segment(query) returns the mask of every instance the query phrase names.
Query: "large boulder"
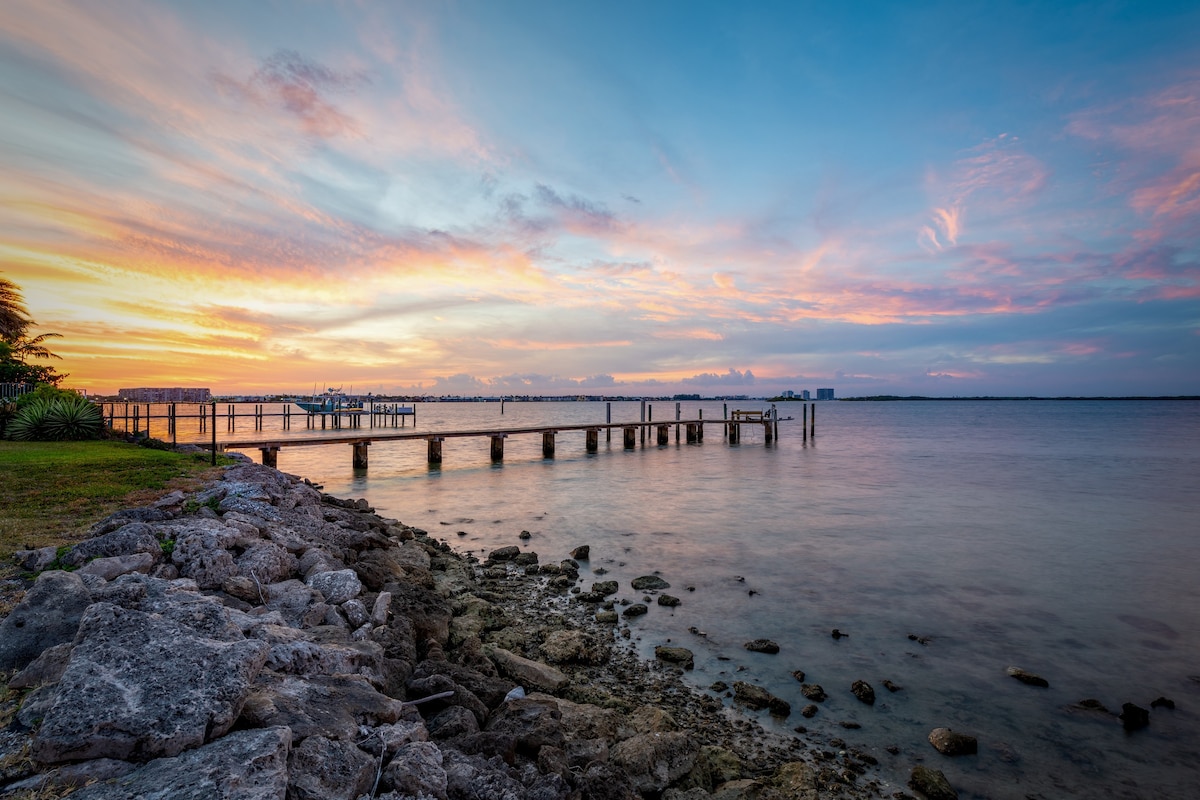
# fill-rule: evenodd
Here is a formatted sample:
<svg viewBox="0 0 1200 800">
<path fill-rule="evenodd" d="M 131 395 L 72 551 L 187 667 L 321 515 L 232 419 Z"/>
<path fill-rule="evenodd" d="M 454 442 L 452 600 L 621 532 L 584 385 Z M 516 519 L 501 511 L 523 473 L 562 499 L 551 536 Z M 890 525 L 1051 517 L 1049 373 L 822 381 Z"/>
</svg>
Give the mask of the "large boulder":
<svg viewBox="0 0 1200 800">
<path fill-rule="evenodd" d="M 510 678 L 527 689 L 551 692 L 558 691 L 568 683 L 569 679 L 565 674 L 551 666 L 522 657 L 502 648 L 493 647 L 487 653 L 496 665 L 500 673 Z"/>
<path fill-rule="evenodd" d="M 85 610 L 92 601 L 91 594 L 80 577 L 73 573 L 56 570 L 42 573 L 24 598 L 0 624 L 0 673 L 22 669 L 49 647 L 71 641 L 74 637 Z"/>
<path fill-rule="evenodd" d="M 79 566 L 93 559 L 132 555 L 138 553 L 150 554 L 156 558 L 162 557 L 162 548 L 154 527 L 144 522 L 132 522 L 117 529 L 79 543 L 70 549 L 61 559 L 62 563 L 68 566 Z"/>
<path fill-rule="evenodd" d="M 288 778 L 287 797 L 291 800 L 351 800 L 371 792 L 376 768 L 375 760 L 352 742 L 333 740 L 320 736 L 310 736 L 292 749 L 288 759 Z"/>
<path fill-rule="evenodd" d="M 443 766 L 443 753 L 435 744 L 428 742 L 413 742 L 400 748 L 396 755 L 383 773 L 383 787 L 393 789 L 405 796 L 420 797 L 432 797 L 438 800 L 447 800 L 447 776 Z"/>
<path fill-rule="evenodd" d="M 699 744 L 695 737 L 681 732 L 639 734 L 620 743 L 611 751 L 610 762 L 624 771 L 637 791 L 643 794 L 659 793 L 691 771 L 696 761 L 699 750 Z"/>
<path fill-rule="evenodd" d="M 209 800 L 224 798 L 242 800 L 284 800 L 288 786 L 287 763 L 292 734 L 285 728 L 279 727 L 263 730 L 240 731 L 175 757 L 155 759 L 144 767 L 117 779 L 91 785 L 74 792 L 70 797 L 80 800 Z"/>
<path fill-rule="evenodd" d="M 238 717 L 252 681 L 263 667 L 269 649 L 265 643 L 250 640 L 224 641 L 207 638 L 174 620 L 102 602 L 91 605 L 81 620 L 74 647 L 51 704 L 33 740 L 32 755 L 43 764 L 103 757 L 132 760 L 172 756 L 226 734 Z"/>
<path fill-rule="evenodd" d="M 356 741 L 361 726 L 373 728 L 399 721 L 405 712 L 402 703 L 379 692 L 363 677 L 342 675 L 304 678 L 280 675 L 264 672 L 249 693 L 242 712 L 241 726 L 253 727 L 288 726 L 298 741 L 314 734 L 341 740 Z"/>
<path fill-rule="evenodd" d="M 121 778 L 91 785 L 75 792 L 70 796 L 78 800 L 209 800 L 224 798 L 242 800 L 284 800 L 288 789 L 287 763 L 292 734 L 285 728 L 278 727 L 264 730 L 239 731 L 199 748 L 171 758 L 160 758 Z"/>
</svg>

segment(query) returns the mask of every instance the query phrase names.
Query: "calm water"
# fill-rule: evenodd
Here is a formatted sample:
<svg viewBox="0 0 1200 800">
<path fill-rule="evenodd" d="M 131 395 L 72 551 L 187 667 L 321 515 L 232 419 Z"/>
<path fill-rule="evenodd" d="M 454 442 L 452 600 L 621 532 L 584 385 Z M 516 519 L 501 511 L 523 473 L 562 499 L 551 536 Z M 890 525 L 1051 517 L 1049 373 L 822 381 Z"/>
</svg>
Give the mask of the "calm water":
<svg viewBox="0 0 1200 800">
<path fill-rule="evenodd" d="M 817 439 L 804 443 L 798 422 L 780 422 L 780 439 L 769 446 L 748 426 L 738 447 L 726 444 L 717 425 L 707 427 L 705 443 L 622 450 L 619 432 L 594 455 L 584 454 L 583 432 L 559 434 L 556 459 L 542 460 L 538 435 L 508 438 L 503 466 L 489 463 L 487 439 L 445 441 L 442 468 L 426 465 L 424 442 L 375 444 L 366 473 L 352 471 L 348 445 L 283 449 L 278 467 L 322 483 L 332 494 L 369 498 L 380 513 L 423 527 L 465 552 L 518 543 L 521 529 L 543 562 L 561 559 L 578 544 L 591 544 L 590 569 L 604 567 L 623 583 L 622 597 L 638 601 L 627 580 L 658 569 L 684 603 L 674 611 L 657 606 L 631 626 L 644 653 L 669 639 L 697 652 L 696 686 L 737 679 L 762 683 L 794 706 L 784 729 L 800 724 L 873 752 L 901 785 L 918 758 L 944 771 L 963 798 L 1191 798 L 1200 786 L 1200 501 L 1200 403 L 1071 401 L 987 402 L 817 403 Z M 504 416 L 494 404 L 419 404 L 418 430 L 605 421 L 604 403 L 506 403 Z M 1147 707 L 1159 695 L 1175 700 L 1176 710 L 1154 709 L 1149 729 L 1126 734 L 1117 718 L 1067 709 L 1089 697 L 1118 712 L 1125 701 Z M 926 734 L 941 725 L 978 736 L 979 755 L 947 759 L 928 746 Z M 813 720 L 803 720 L 796 668 L 831 695 Z M 1049 690 L 1024 686 L 1004 674 L 1014 664 L 1049 679 Z M 872 708 L 857 702 L 848 689 L 856 678 L 873 684 L 879 701 Z M 746 652 L 741 643 L 760 636 L 776 640 L 783 650 L 774 656 Z M 722 403 L 684 403 L 683 417 L 721 418 Z M 613 421 L 638 420 L 638 403 L 613 403 Z M 654 418 L 674 419 L 674 403 L 656 403 Z M 885 678 L 905 687 L 893 695 L 881 686 Z M 781 414 L 800 415 L 800 405 L 780 404 Z M 835 627 L 851 635 L 836 642 L 829 633 Z M 930 638 L 926 646 L 908 639 L 909 633 Z"/>
</svg>

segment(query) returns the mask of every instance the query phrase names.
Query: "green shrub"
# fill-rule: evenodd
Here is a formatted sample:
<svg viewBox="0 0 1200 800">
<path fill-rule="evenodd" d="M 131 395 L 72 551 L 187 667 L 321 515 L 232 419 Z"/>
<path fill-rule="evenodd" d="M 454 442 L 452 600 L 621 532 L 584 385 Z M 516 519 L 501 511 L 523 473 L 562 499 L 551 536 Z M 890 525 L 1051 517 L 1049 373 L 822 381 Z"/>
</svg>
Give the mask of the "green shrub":
<svg viewBox="0 0 1200 800">
<path fill-rule="evenodd" d="M 23 441 L 71 441 L 99 438 L 104 426 L 100 407 L 79 395 L 68 392 L 60 392 L 53 396 L 40 395 L 36 391 L 30 399 L 22 398 L 17 413 L 7 426 L 7 434 L 11 439 Z"/>
</svg>

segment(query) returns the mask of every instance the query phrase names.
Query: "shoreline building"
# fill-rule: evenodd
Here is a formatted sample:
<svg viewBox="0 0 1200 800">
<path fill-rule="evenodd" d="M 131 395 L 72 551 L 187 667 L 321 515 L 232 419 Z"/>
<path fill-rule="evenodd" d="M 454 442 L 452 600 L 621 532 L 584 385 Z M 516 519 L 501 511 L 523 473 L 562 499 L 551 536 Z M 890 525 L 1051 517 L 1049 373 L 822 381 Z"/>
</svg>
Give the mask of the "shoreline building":
<svg viewBox="0 0 1200 800">
<path fill-rule="evenodd" d="M 816 400 L 820 401 L 827 400 L 834 400 L 834 388 L 817 388 Z"/>
<path fill-rule="evenodd" d="M 174 402 L 197 403 L 205 403 L 211 401 L 211 394 L 209 388 L 188 388 L 182 387 L 160 388 L 143 388 L 123 388 L 119 390 L 118 396 L 121 401 L 148 403 L 165 403 Z"/>
</svg>

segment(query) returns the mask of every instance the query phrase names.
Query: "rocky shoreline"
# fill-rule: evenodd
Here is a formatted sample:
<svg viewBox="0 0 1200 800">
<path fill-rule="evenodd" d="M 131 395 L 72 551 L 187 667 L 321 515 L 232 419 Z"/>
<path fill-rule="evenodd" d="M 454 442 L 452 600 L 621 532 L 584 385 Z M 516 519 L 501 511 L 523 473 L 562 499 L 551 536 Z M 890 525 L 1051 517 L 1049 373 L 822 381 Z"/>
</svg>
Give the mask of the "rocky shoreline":
<svg viewBox="0 0 1200 800">
<path fill-rule="evenodd" d="M 362 798 L 660 800 L 907 797 L 880 773 L 869 753 L 773 732 L 681 681 L 688 653 L 665 645 L 656 662 L 642 662 L 624 640 L 628 634 L 603 587 L 582 587 L 579 558 L 548 565 L 516 547 L 496 550 L 482 563 L 415 528 L 375 515 L 366 502 L 335 499 L 305 481 L 253 463 L 240 463 L 197 492 L 170 494 L 150 506 L 120 511 L 92 528 L 87 539 L 70 548 L 26 551 L 18 559 L 35 580 L 0 626 L 0 675 L 11 675 L 0 708 L 0 797 L 145 798 Z"/>
</svg>

